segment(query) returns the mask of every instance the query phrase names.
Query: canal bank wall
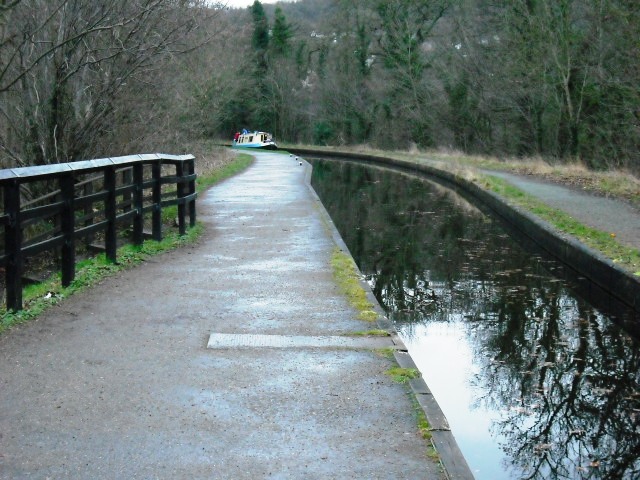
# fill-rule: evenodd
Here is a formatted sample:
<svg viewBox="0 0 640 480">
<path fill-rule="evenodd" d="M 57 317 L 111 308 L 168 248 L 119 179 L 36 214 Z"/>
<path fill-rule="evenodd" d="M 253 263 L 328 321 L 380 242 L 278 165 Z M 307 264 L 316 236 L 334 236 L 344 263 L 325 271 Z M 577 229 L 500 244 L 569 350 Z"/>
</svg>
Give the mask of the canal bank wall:
<svg viewBox="0 0 640 480">
<path fill-rule="evenodd" d="M 505 199 L 456 174 L 431 165 L 379 156 L 347 152 L 289 148 L 288 152 L 305 157 L 352 161 L 385 167 L 437 181 L 455 190 L 465 196 L 479 201 L 520 233 L 524 235 L 545 251 L 592 282 L 604 292 L 616 298 L 636 311 L 640 311 L 640 279 L 627 272 L 605 257 L 569 236 L 558 231 L 549 224 L 534 215 L 515 206 L 508 204 Z M 587 294 L 600 295 L 596 291 Z M 637 330 L 637 325 L 629 326 Z"/>
</svg>

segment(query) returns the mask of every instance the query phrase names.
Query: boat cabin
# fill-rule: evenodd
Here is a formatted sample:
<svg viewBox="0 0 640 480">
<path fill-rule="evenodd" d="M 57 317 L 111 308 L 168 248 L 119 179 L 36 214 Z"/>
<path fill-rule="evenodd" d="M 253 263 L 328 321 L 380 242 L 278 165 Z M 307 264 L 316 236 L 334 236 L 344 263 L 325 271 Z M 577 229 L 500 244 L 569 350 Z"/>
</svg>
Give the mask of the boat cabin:
<svg viewBox="0 0 640 480">
<path fill-rule="evenodd" d="M 258 131 L 249 132 L 245 130 L 241 133 L 236 133 L 233 142 L 233 147 L 240 148 L 253 148 L 276 149 L 278 148 L 271 134 L 266 132 Z"/>
</svg>

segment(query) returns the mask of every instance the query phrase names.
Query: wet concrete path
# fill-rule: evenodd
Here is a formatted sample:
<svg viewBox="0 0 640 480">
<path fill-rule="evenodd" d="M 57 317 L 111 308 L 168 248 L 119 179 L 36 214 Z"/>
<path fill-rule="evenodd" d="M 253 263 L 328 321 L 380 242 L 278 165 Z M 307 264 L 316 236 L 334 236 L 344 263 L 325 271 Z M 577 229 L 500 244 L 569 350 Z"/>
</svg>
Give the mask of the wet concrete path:
<svg viewBox="0 0 640 480">
<path fill-rule="evenodd" d="M 306 168 L 284 154 L 260 153 L 255 166 L 199 197 L 198 214 L 208 230 L 200 243 L 152 259 L 141 266 L 106 280 L 98 287 L 68 299 L 38 319 L 0 335 L 0 479 L 38 478 L 181 479 L 340 478 L 441 479 L 438 465 L 426 457 L 427 444 L 418 434 L 412 401 L 405 387 L 395 383 L 384 373 L 393 362 L 368 348 L 318 348 L 306 345 L 283 348 L 206 348 L 211 334 L 294 335 L 302 337 L 340 336 L 373 327 L 360 321 L 334 284 L 329 261 L 335 242 L 320 207 L 304 181 Z"/>
</svg>

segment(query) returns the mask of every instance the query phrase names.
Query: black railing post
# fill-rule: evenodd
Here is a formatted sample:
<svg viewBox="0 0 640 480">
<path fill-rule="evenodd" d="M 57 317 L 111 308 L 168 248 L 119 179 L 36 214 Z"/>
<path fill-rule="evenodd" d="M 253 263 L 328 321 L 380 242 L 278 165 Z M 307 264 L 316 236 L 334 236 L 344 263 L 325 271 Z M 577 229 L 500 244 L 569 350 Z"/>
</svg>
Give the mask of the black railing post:
<svg viewBox="0 0 640 480">
<path fill-rule="evenodd" d="M 160 161 L 157 161 L 152 164 L 152 177 L 153 181 L 152 190 L 152 201 L 153 205 L 152 212 L 152 238 L 157 241 L 162 241 L 162 228 L 161 205 L 161 171 L 162 165 Z"/>
<path fill-rule="evenodd" d="M 143 163 L 136 163 L 133 167 L 133 181 L 134 185 L 133 204 L 133 208 L 137 211 L 133 219 L 133 243 L 140 246 L 143 242 L 144 217 L 143 212 Z"/>
<path fill-rule="evenodd" d="M 105 250 L 107 259 L 115 263 L 116 261 L 117 242 L 116 225 L 116 178 L 115 167 L 107 167 L 104 172 L 104 188 L 107 194 L 105 201 L 105 216 L 107 223 L 105 235 Z"/>
<path fill-rule="evenodd" d="M 75 224 L 74 193 L 75 182 L 73 174 L 64 175 L 59 178 L 59 187 L 63 204 L 60 216 L 60 223 L 63 240 L 63 244 L 61 250 L 61 282 L 63 287 L 69 286 L 75 277 L 75 234 L 74 236 Z"/>
<path fill-rule="evenodd" d="M 59 214 L 53 217 L 54 227 L 54 231 L 62 231 L 61 215 Z M 60 247 L 56 247 L 53 252 L 58 265 L 62 265 L 62 253 Z M 54 203 L 61 202 L 62 200 L 62 195 L 59 191 L 52 199 Z"/>
<path fill-rule="evenodd" d="M 181 161 L 176 164 L 177 189 L 178 207 L 178 220 L 179 234 L 183 236 L 186 232 L 186 225 L 185 218 L 186 206 L 184 202 L 186 187 L 184 180 L 184 163 L 185 162 Z"/>
<path fill-rule="evenodd" d="M 124 212 L 130 211 L 132 207 L 131 203 L 132 199 L 131 191 L 126 190 L 123 194 L 123 201 L 122 208 Z M 127 168 L 122 171 L 122 185 L 126 187 L 132 185 L 132 172 L 131 168 Z"/>
<path fill-rule="evenodd" d="M 22 277 L 24 262 L 22 251 L 22 234 L 20 203 L 20 186 L 19 182 L 14 180 L 5 184 L 4 189 L 4 212 L 8 215 L 9 219 L 5 226 L 5 249 L 7 256 L 5 273 L 6 289 L 6 302 L 7 310 L 12 310 L 16 311 L 22 309 Z"/>
<path fill-rule="evenodd" d="M 196 224 L 196 200 L 194 196 L 189 202 L 189 209 L 190 227 L 194 227 Z M 195 159 L 190 159 L 187 163 L 187 174 L 191 176 L 195 174 Z M 196 190 L 196 184 L 195 179 L 191 179 L 188 184 L 188 194 L 191 195 L 195 194 Z"/>
<path fill-rule="evenodd" d="M 94 221 L 93 203 L 87 203 L 83 208 L 85 218 L 84 223 L 85 227 L 92 225 Z M 88 196 L 94 192 L 94 186 L 92 181 L 86 182 L 83 187 L 83 196 Z M 86 235 L 84 242 L 87 247 L 90 246 L 94 239 L 94 235 Z"/>
</svg>

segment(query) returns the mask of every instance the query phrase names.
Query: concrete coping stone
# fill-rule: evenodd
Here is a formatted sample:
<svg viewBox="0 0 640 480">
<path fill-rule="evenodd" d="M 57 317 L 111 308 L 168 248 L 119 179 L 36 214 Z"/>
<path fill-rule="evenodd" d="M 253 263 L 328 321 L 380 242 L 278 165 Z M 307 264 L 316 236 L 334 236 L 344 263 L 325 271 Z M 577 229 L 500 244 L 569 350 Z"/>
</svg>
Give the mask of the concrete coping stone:
<svg viewBox="0 0 640 480">
<path fill-rule="evenodd" d="M 364 336 L 360 337 L 338 336 L 307 336 L 285 335 L 255 334 L 238 334 L 212 333 L 207 344 L 207 349 L 268 348 L 316 348 L 339 349 L 362 349 L 393 348 L 394 345 L 389 337 L 382 337 Z"/>
</svg>

